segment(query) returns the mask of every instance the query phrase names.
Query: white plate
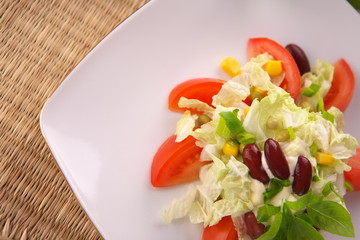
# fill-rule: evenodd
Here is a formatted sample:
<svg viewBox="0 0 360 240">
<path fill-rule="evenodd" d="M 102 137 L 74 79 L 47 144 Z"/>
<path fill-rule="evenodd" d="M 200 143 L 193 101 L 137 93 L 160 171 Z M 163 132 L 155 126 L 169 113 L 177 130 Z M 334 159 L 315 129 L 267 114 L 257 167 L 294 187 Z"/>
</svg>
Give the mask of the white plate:
<svg viewBox="0 0 360 240">
<path fill-rule="evenodd" d="M 357 78 L 360 79 L 360 16 L 345 0 L 300 1 L 276 0 L 271 1 L 251 0 L 159 0 L 151 2 L 125 21 L 99 44 L 66 79 L 44 107 L 41 118 L 42 131 L 58 163 L 83 207 L 105 239 L 200 239 L 201 227 L 192 225 L 183 220 L 171 225 L 163 224 L 160 214 L 173 198 L 183 196 L 186 186 L 164 189 L 153 189 L 148 182 L 152 158 L 158 147 L 174 130 L 179 115 L 167 111 L 167 96 L 172 87 L 186 79 L 198 77 L 225 77 L 218 67 L 223 57 L 234 56 L 244 63 L 246 56 L 246 42 L 248 38 L 265 36 L 284 44 L 295 42 L 305 50 L 313 64 L 316 57 L 332 62 L 344 56 L 351 65 Z M 359 111 L 360 94 L 358 80 L 354 98 L 346 113 L 347 129 L 360 140 Z M 360 208 L 354 207 L 360 199 L 360 194 L 352 194 L 347 197 L 349 208 L 353 216 L 356 229 L 360 229 Z M 334 236 L 326 239 L 340 239 Z"/>
</svg>

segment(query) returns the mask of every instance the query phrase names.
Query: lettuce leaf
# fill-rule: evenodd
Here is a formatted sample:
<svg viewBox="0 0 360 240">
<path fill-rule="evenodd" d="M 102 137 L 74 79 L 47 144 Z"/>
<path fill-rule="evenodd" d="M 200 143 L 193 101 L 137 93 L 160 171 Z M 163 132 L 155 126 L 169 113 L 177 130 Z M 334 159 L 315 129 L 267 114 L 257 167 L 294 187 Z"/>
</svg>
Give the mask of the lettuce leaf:
<svg viewBox="0 0 360 240">
<path fill-rule="evenodd" d="M 261 145 L 265 142 L 267 138 L 274 138 L 279 130 L 277 129 L 269 129 L 267 126 L 267 122 L 270 117 L 275 119 L 279 121 L 280 125 L 279 129 L 287 129 L 289 126 L 296 130 L 296 128 L 308 122 L 308 111 L 299 107 L 295 105 L 293 100 L 288 93 L 279 94 L 271 93 L 260 101 L 254 100 L 251 106 L 249 111 L 244 120 L 243 125 L 247 131 L 255 136 L 258 144 Z"/>
<path fill-rule="evenodd" d="M 178 121 L 175 134 L 177 135 L 175 142 L 180 142 L 190 135 L 192 133 L 195 126 L 195 121 L 197 120 L 198 116 L 196 115 L 192 115 L 190 111 L 188 109 L 187 112 L 186 110 L 179 121 Z"/>
<path fill-rule="evenodd" d="M 349 158 L 353 155 L 358 144 L 356 139 L 350 135 L 345 133 L 341 130 L 337 129 L 335 125 L 329 121 L 325 120 L 319 113 L 309 113 L 309 120 L 311 120 L 300 127 L 296 130 L 296 135 L 304 141 L 310 146 L 314 143 L 318 146 L 321 151 L 332 154 L 335 159 L 339 159 L 344 160 Z"/>
<path fill-rule="evenodd" d="M 298 99 L 298 103 L 305 101 L 311 105 L 311 110 L 315 110 L 319 100 L 323 98 L 328 92 L 331 86 L 331 83 L 333 79 L 334 67 L 330 63 L 326 61 L 316 60 L 315 65 L 311 72 L 305 73 L 302 77 L 303 85 L 302 90 L 309 87 L 313 84 L 320 86 L 320 88 L 313 96 L 309 97 L 305 96 L 301 94 Z"/>
<path fill-rule="evenodd" d="M 178 103 L 178 106 L 181 108 L 188 108 L 193 109 L 206 114 L 211 117 L 214 110 L 214 108 L 213 108 L 206 103 L 196 99 L 190 99 L 183 97 L 181 97 Z"/>
<path fill-rule="evenodd" d="M 213 105 L 217 107 L 219 106 L 228 107 L 233 107 L 237 108 L 244 109 L 244 105 L 243 101 L 249 96 L 250 92 L 250 87 L 254 86 L 270 93 L 286 93 L 283 89 L 278 87 L 271 82 L 271 79 L 266 71 L 262 67 L 262 65 L 272 58 L 266 53 L 260 55 L 255 58 L 252 58 L 249 62 L 245 64 L 241 70 L 241 74 L 225 83 L 219 93 L 213 97 Z"/>
<path fill-rule="evenodd" d="M 242 214 L 250 210 L 253 206 L 250 200 L 250 189 L 251 181 L 248 174 L 248 168 L 242 163 L 233 157 L 231 157 L 226 164 L 215 155 L 209 154 L 214 162 L 201 168 L 200 177 L 201 183 L 197 185 L 191 185 L 185 197 L 180 199 L 174 200 L 169 208 L 163 214 L 165 221 L 170 222 L 174 219 L 180 218 L 188 216 L 192 223 L 203 223 L 203 226 L 214 225 L 220 221 L 222 217 L 230 215 L 237 215 Z"/>
</svg>

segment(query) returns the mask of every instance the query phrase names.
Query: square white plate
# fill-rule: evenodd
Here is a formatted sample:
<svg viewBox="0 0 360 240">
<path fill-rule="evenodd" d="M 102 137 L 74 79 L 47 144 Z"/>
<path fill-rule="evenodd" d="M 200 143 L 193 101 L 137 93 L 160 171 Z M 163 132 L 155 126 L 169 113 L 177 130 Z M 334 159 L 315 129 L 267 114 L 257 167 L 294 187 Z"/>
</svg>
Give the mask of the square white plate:
<svg viewBox="0 0 360 240">
<path fill-rule="evenodd" d="M 355 94 L 351 104 L 346 113 L 347 129 L 360 140 L 360 110 L 358 106 L 360 99 L 359 81 L 360 77 L 360 15 L 344 0 L 299 1 L 279 0 L 265 1 L 255 0 L 158 0 L 151 2 L 130 17 L 101 42 L 64 81 L 44 107 L 40 122 L 43 133 L 58 163 L 79 200 L 98 229 L 106 239 L 154 239 L 161 240 L 200 239 L 201 228 L 181 220 L 169 225 L 162 222 L 161 213 L 174 197 L 181 197 L 185 192 L 186 186 L 163 189 L 153 189 L 150 184 L 150 169 L 152 158 L 160 144 L 174 132 L 176 122 L 180 115 L 167 111 L 167 96 L 173 86 L 187 79 L 199 77 L 213 77 L 228 78 L 219 69 L 220 60 L 231 55 L 245 64 L 247 39 L 251 37 L 269 37 L 284 45 L 291 42 L 296 43 L 304 49 L 313 64 L 316 57 L 332 62 L 341 57 L 346 58 L 352 67 L 357 79 Z M 360 237 L 360 208 L 356 208 L 360 195 L 355 192 L 346 198 Z M 336 237 L 327 235 L 327 239 L 341 239 Z"/>
</svg>

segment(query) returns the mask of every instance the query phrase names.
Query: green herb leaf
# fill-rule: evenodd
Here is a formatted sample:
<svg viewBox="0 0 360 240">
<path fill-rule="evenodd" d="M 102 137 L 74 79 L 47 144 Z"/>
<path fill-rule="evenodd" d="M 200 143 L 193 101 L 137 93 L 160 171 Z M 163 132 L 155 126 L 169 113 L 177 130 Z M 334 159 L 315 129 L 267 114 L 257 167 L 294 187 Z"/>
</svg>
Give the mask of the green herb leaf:
<svg viewBox="0 0 360 240">
<path fill-rule="evenodd" d="M 231 134 L 231 133 L 227 126 L 226 127 L 226 122 L 224 118 L 221 118 L 220 117 L 219 122 L 216 129 L 216 133 L 221 137 L 225 139 L 226 139 L 230 138 Z"/>
<path fill-rule="evenodd" d="M 360 9 L 360 2 L 356 0 L 347 0 L 353 7 L 359 11 Z"/>
<path fill-rule="evenodd" d="M 290 185 L 290 181 L 289 179 L 283 180 L 276 178 L 272 178 L 270 181 L 269 185 L 265 192 L 263 194 L 264 198 L 264 202 L 267 203 L 277 194 L 284 188 L 282 187 L 286 187 Z"/>
<path fill-rule="evenodd" d="M 258 209 L 257 216 L 258 221 L 261 222 L 265 222 L 269 220 L 271 216 L 272 216 L 280 212 L 280 207 L 273 206 L 273 205 L 266 204 L 264 205 Z"/>
<path fill-rule="evenodd" d="M 243 133 L 238 134 L 236 137 L 239 143 L 244 144 L 251 144 L 256 142 L 255 137 L 255 136 L 247 132 L 243 132 Z"/>
<path fill-rule="evenodd" d="M 300 213 L 295 215 L 296 217 L 301 219 L 311 224 L 311 223 L 310 219 L 306 213 Z"/>
<path fill-rule="evenodd" d="M 310 204 L 312 204 L 323 201 L 324 197 L 325 196 L 313 196 L 311 200 Z"/>
<path fill-rule="evenodd" d="M 334 123 L 335 118 L 334 115 L 333 115 L 326 111 L 322 111 L 322 117 L 327 120 L 333 123 Z"/>
<path fill-rule="evenodd" d="M 278 181 L 283 187 L 287 187 L 291 185 L 291 181 L 288 179 L 283 180 L 276 178 L 274 178 L 274 181 Z"/>
<path fill-rule="evenodd" d="M 322 98 L 318 101 L 317 106 L 316 108 L 318 112 L 322 112 L 325 111 L 324 102 Z"/>
<path fill-rule="evenodd" d="M 291 126 L 289 127 L 288 128 L 289 135 L 291 140 L 295 140 L 296 138 L 296 136 L 293 128 Z"/>
<path fill-rule="evenodd" d="M 304 210 L 311 201 L 313 197 L 313 193 L 310 189 L 310 191 L 301 197 L 299 198 L 295 201 L 286 201 L 287 206 L 292 209 L 296 211 Z"/>
<path fill-rule="evenodd" d="M 329 195 L 332 191 L 332 188 L 333 182 L 328 182 L 324 187 L 322 191 L 322 193 L 325 197 Z"/>
<path fill-rule="evenodd" d="M 349 212 L 345 208 L 339 204 L 335 202 L 331 201 L 325 201 L 327 200 L 307 205 L 307 212 L 312 224 L 313 225 L 319 228 L 334 234 L 346 237 L 355 237 L 354 229 Z"/>
<path fill-rule="evenodd" d="M 312 181 L 316 182 L 320 181 L 320 177 L 316 175 L 315 174 L 312 178 Z"/>
<path fill-rule="evenodd" d="M 313 240 L 325 240 L 322 236 L 312 225 L 298 217 L 294 217 L 289 227 L 287 234 L 287 239 L 296 240 L 310 239 Z"/>
<path fill-rule="evenodd" d="M 316 153 L 316 151 L 317 153 L 319 149 L 315 142 L 313 142 L 313 143 L 310 147 L 310 152 L 311 156 L 313 156 L 314 157 Z"/>
<path fill-rule="evenodd" d="M 274 239 L 275 240 L 288 240 L 287 237 L 287 235 L 288 229 L 294 217 L 294 216 L 289 208 L 286 203 L 283 203 L 282 206 L 281 210 L 282 214 L 282 220 L 280 228 L 278 232 L 278 233 Z"/>
<path fill-rule="evenodd" d="M 328 182 L 324 187 L 322 191 L 322 193 L 326 198 L 332 191 L 343 203 L 344 201 L 344 200 L 338 193 L 335 189 L 334 187 L 334 183 L 332 182 Z"/>
<path fill-rule="evenodd" d="M 317 84 L 313 83 L 308 87 L 303 89 L 302 91 L 302 95 L 309 97 L 312 97 L 314 95 L 320 90 L 321 86 Z"/>
<path fill-rule="evenodd" d="M 259 240 L 271 240 L 275 239 L 275 238 L 278 233 L 281 226 L 283 216 L 282 212 L 278 212 L 275 216 L 274 221 L 271 225 L 267 232 L 266 232 L 258 238 L 256 239 Z"/>
<path fill-rule="evenodd" d="M 227 128 L 228 128 L 231 134 L 232 135 L 236 135 L 240 133 L 245 132 L 245 130 L 237 116 L 237 111 L 230 111 L 226 112 L 222 112 L 218 114 L 225 120 Z"/>
</svg>

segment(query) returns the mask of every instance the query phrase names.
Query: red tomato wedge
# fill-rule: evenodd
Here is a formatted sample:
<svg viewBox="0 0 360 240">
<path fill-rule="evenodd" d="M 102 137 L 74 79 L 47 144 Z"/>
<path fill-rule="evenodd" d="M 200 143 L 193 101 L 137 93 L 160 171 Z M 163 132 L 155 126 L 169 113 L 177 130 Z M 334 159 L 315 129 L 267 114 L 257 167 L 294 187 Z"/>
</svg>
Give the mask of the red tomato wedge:
<svg viewBox="0 0 360 240">
<path fill-rule="evenodd" d="M 212 78 L 197 78 L 195 79 L 188 80 L 181 83 L 174 88 L 172 90 L 169 96 L 168 101 L 168 106 L 169 110 L 176 112 L 183 112 L 188 109 L 180 108 L 178 106 L 178 102 L 181 97 L 185 97 L 189 99 L 196 99 L 206 103 L 211 106 L 212 102 L 212 97 L 218 93 L 225 82 L 224 80 Z"/>
<path fill-rule="evenodd" d="M 355 80 L 353 72 L 348 64 L 345 60 L 341 58 L 341 59 L 334 63 L 334 74 L 331 88 L 327 94 L 324 99 L 325 108 L 328 109 L 332 106 L 339 108 L 342 112 L 346 109 L 350 102 L 354 91 L 355 85 Z"/>
<path fill-rule="evenodd" d="M 285 78 L 280 86 L 289 93 L 294 100 L 296 100 L 300 92 L 301 86 L 301 77 L 300 72 L 297 66 L 295 61 L 289 52 L 282 46 L 276 42 L 270 39 L 266 38 L 252 38 L 248 40 L 247 53 L 248 59 L 255 57 L 260 54 L 267 52 L 274 57 L 275 60 L 281 60 L 283 69 L 285 72 Z"/>
<path fill-rule="evenodd" d="M 349 159 L 348 164 L 348 165 L 352 167 L 351 171 L 347 172 L 344 172 L 345 178 L 345 180 L 350 182 L 354 187 L 354 191 L 359 191 L 360 189 L 360 148 L 358 147 L 354 156 Z"/>
<path fill-rule="evenodd" d="M 204 228 L 204 230 L 202 236 L 202 240 L 236 240 L 238 239 L 238 235 L 236 230 L 235 229 L 233 222 L 230 216 L 225 216 L 227 217 L 222 218 L 220 222 L 213 226 L 208 227 Z"/>
<path fill-rule="evenodd" d="M 160 147 L 156 153 L 153 159 L 151 170 L 151 182 L 154 187 L 166 187 L 189 182 L 194 181 L 199 179 L 199 171 L 201 167 L 208 163 L 199 161 L 201 150 L 203 149 L 195 145 L 196 139 L 190 136 L 180 142 L 175 142 L 176 137 L 177 136 L 173 135 L 166 140 Z"/>
</svg>

